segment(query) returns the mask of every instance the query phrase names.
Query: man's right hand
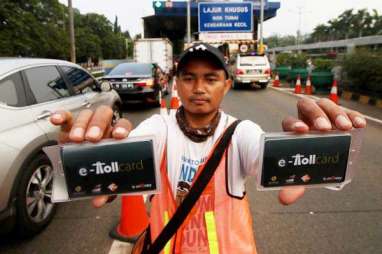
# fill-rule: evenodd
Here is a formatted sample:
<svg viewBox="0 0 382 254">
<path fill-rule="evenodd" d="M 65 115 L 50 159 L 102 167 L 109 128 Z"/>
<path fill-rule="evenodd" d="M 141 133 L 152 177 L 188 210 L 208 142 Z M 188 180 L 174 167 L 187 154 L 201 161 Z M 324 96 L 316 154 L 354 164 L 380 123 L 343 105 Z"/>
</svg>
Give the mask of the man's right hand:
<svg viewBox="0 0 382 254">
<path fill-rule="evenodd" d="M 107 106 L 100 106 L 94 112 L 88 109 L 81 111 L 76 119 L 73 119 L 71 112 L 65 111 L 60 111 L 53 113 L 50 119 L 51 123 L 58 126 L 61 126 L 61 130 L 59 134 L 59 143 L 69 143 L 67 142 L 81 143 L 86 141 L 96 143 L 106 138 L 123 139 L 127 137 L 132 128 L 132 124 L 126 119 L 121 118 L 114 126 L 112 126 L 113 110 Z M 109 200 L 108 196 L 98 196 L 92 199 L 93 206 L 97 207 L 101 207 Z"/>
</svg>

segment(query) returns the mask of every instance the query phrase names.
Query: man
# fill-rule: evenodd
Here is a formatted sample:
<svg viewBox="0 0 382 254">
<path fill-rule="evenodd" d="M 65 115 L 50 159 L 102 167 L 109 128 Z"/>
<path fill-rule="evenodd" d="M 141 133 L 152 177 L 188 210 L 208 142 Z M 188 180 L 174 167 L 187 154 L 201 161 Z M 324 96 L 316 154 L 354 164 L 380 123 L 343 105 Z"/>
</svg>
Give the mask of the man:
<svg viewBox="0 0 382 254">
<path fill-rule="evenodd" d="M 112 127 L 112 109 L 100 106 L 94 113 L 89 110 L 82 111 L 74 122 L 69 112 L 58 112 L 51 117 L 52 124 L 62 125 L 61 142 L 79 142 L 86 141 L 97 142 L 106 137 L 122 139 L 128 136 L 156 135 L 156 151 L 161 161 L 162 193 L 153 196 L 150 217 L 151 241 L 154 241 L 177 208 L 183 202 L 195 180 L 202 170 L 216 143 L 227 128 L 234 122 L 235 118 L 224 113 L 220 108 L 221 101 L 230 88 L 232 83 L 224 58 L 218 50 L 206 44 L 195 44 L 181 55 L 176 73 L 178 93 L 183 106 L 178 110 L 175 116 L 163 116 L 155 115 L 144 121 L 134 131 L 127 119 L 121 119 Z M 257 253 L 253 235 L 252 220 L 246 198 L 244 185 L 246 177 L 257 175 L 259 156 L 259 138 L 263 131 L 259 126 L 251 121 L 247 120 L 239 123 L 234 132 L 229 146 L 226 150 L 214 175 L 189 215 L 165 249 L 165 253 Z M 309 99 L 302 99 L 297 104 L 299 119 L 291 116 L 285 118 L 282 124 L 284 130 L 305 133 L 311 130 L 328 131 L 333 128 L 345 131 L 353 128 L 365 128 L 366 122 L 358 112 L 345 112 L 331 101 L 324 99 L 317 103 Z M 292 204 L 304 194 L 304 187 L 284 188 L 279 193 L 279 199 L 282 204 Z M 93 199 L 93 206 L 101 208 L 109 199 L 103 196 Z"/>
</svg>

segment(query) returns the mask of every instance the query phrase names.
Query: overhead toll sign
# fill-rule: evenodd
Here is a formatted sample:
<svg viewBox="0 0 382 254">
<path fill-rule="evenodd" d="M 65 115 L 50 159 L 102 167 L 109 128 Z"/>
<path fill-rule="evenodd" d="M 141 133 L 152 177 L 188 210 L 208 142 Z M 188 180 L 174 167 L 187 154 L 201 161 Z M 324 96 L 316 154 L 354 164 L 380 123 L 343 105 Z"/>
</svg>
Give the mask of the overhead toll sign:
<svg viewBox="0 0 382 254">
<path fill-rule="evenodd" d="M 199 32 L 252 32 L 253 28 L 253 7 L 252 3 L 248 2 L 240 2 L 236 3 L 230 2 L 217 2 L 215 3 L 199 3 L 198 7 L 199 7 L 198 13 L 199 15 Z"/>
</svg>

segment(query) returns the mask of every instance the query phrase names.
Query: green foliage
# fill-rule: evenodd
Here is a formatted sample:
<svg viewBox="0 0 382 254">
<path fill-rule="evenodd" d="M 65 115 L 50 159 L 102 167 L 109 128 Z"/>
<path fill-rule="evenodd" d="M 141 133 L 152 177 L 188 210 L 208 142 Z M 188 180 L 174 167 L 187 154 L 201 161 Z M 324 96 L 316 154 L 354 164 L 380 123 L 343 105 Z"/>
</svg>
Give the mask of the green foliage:
<svg viewBox="0 0 382 254">
<path fill-rule="evenodd" d="M 277 65 L 280 66 L 289 66 L 293 68 L 306 68 L 307 65 L 308 55 L 304 53 L 295 54 L 287 53 L 281 53 L 277 55 Z"/>
<path fill-rule="evenodd" d="M 317 71 L 331 71 L 331 70 L 334 66 L 334 60 L 321 58 L 318 58 L 313 60 L 313 64 L 315 68 L 314 70 Z"/>
<path fill-rule="evenodd" d="M 308 56 L 304 53 L 298 53 L 300 54 L 296 54 L 292 55 L 292 56 L 289 61 L 292 68 L 306 68 L 307 64 Z"/>
<path fill-rule="evenodd" d="M 292 54 L 288 53 L 280 53 L 278 54 L 277 55 L 277 60 L 276 58 L 277 64 L 277 66 L 291 66 L 291 58 L 293 57 Z"/>
<path fill-rule="evenodd" d="M 47 58 L 69 59 L 68 8 L 56 0 L 22 0 L 18 1 L 4 0 L 0 0 L 0 56 L 48 57 Z M 131 37 L 127 31 L 122 33 L 116 17 L 113 25 L 105 16 L 97 14 L 90 14 L 82 15 L 75 8 L 74 15 L 77 62 L 85 62 L 90 58 L 96 61 L 100 58 L 126 58 L 127 52 L 125 39 Z"/>
<path fill-rule="evenodd" d="M 269 47 L 267 48 L 281 47 L 285 46 L 294 45 L 296 44 L 296 37 L 292 35 L 281 36 L 277 35 L 273 35 L 269 37 L 264 39 L 264 43 Z"/>
<path fill-rule="evenodd" d="M 20 56 L 43 57 L 48 57 L 65 58 L 68 54 L 68 38 L 62 29 L 64 22 L 64 6 L 53 0 L 47 1 L 16 1 L 2 0 L 0 3 L 0 42 L 1 40 L 0 56 Z"/>
<path fill-rule="evenodd" d="M 350 89 L 354 90 L 358 92 L 365 92 L 374 95 L 378 96 L 382 99 L 382 52 L 378 51 L 372 51 L 365 49 L 357 49 L 353 54 L 346 56 L 343 62 L 344 71 L 346 72 L 348 79 L 350 83 Z"/>
<path fill-rule="evenodd" d="M 336 40 L 366 36 L 378 35 L 382 35 L 382 15 L 379 15 L 378 10 L 373 10 L 370 14 L 366 9 L 362 9 L 357 11 L 351 9 L 345 11 L 338 17 L 329 21 L 328 24 L 322 24 L 317 26 L 311 36 L 307 39 L 306 43 L 310 43 L 314 42 Z"/>
</svg>

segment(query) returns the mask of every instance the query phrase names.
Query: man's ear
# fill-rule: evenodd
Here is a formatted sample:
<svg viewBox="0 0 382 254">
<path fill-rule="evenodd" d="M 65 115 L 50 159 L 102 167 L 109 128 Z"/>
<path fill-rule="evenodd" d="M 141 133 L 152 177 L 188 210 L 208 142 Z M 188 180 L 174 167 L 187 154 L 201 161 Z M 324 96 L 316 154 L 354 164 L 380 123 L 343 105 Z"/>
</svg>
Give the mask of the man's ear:
<svg viewBox="0 0 382 254">
<path fill-rule="evenodd" d="M 232 85 L 232 79 L 227 79 L 223 82 L 225 82 L 224 91 L 224 95 L 227 94 L 230 89 L 231 89 Z"/>
</svg>

